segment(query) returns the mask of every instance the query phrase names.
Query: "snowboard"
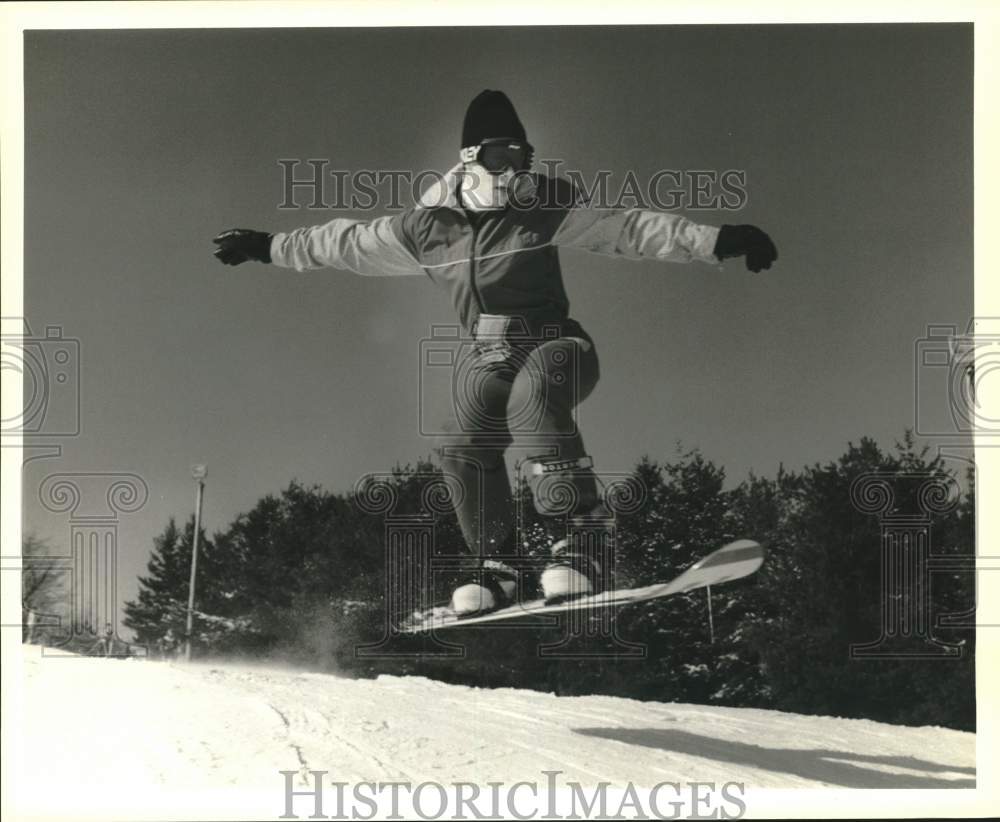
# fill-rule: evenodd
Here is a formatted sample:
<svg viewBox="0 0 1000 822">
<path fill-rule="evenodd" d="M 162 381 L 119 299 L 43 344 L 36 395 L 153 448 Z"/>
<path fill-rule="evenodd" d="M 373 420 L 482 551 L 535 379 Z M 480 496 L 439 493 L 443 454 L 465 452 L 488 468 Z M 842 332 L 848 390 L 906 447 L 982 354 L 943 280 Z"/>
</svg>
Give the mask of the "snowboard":
<svg viewBox="0 0 1000 822">
<path fill-rule="evenodd" d="M 697 562 L 673 580 L 637 588 L 613 590 L 549 605 L 544 599 L 521 602 L 503 609 L 466 616 L 457 616 L 449 606 L 437 606 L 426 611 L 413 613 L 398 629 L 404 633 L 417 633 L 522 618 L 529 616 L 554 614 L 580 610 L 618 607 L 669 596 L 746 577 L 756 572 L 764 561 L 764 549 L 754 540 L 742 539 L 725 545 Z"/>
</svg>

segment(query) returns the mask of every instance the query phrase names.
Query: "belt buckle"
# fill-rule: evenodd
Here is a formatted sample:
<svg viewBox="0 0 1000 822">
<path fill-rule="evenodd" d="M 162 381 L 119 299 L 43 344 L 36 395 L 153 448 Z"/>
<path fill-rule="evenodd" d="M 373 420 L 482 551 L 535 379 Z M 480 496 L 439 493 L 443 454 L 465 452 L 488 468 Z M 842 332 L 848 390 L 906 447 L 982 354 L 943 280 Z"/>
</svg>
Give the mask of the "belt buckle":
<svg viewBox="0 0 1000 822">
<path fill-rule="evenodd" d="M 504 340 L 508 336 L 515 318 L 504 315 L 480 314 L 476 320 L 474 328 L 474 336 L 477 341 Z"/>
</svg>

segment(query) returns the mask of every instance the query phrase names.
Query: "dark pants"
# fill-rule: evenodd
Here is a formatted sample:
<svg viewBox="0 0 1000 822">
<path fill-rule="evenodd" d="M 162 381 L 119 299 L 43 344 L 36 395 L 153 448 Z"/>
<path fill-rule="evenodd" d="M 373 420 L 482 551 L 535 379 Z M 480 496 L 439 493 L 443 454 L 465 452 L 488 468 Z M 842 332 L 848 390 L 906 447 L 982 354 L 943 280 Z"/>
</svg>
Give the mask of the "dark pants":
<svg viewBox="0 0 1000 822">
<path fill-rule="evenodd" d="M 547 515 L 581 514 L 592 510 L 599 500 L 595 475 L 589 467 L 559 466 L 557 461 L 586 457 L 584 445 L 573 418 L 573 408 L 590 394 L 599 379 L 599 363 L 592 341 L 574 336 L 549 340 L 535 346 L 515 346 L 512 357 L 502 362 L 489 362 L 489 352 L 469 348 L 456 370 L 453 386 L 454 415 L 447 424 L 438 451 L 463 535 L 470 550 L 477 555 L 509 554 L 513 552 L 514 509 L 504 452 L 513 444 L 531 459 L 528 470 L 537 466 L 529 478 L 536 510 Z"/>
</svg>

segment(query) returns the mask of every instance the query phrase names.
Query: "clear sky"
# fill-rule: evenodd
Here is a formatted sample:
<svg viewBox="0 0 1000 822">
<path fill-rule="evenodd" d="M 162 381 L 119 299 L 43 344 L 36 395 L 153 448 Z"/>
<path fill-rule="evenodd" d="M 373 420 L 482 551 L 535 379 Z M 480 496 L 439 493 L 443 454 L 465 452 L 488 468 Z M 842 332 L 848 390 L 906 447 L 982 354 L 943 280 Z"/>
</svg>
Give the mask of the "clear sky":
<svg viewBox="0 0 1000 822">
<path fill-rule="evenodd" d="M 454 321 L 449 302 L 426 278 L 370 279 L 331 270 L 306 274 L 255 264 L 224 268 L 212 256 L 212 236 L 232 226 L 277 231 L 357 213 L 281 209 L 281 158 L 326 158 L 339 169 L 446 169 L 456 162 L 464 107 L 482 88 L 500 88 L 512 98 L 540 158 L 561 158 L 587 176 L 607 168 L 619 182 L 630 169 L 642 180 L 660 169 L 745 169 L 749 201 L 740 213 L 689 212 L 696 221 L 754 223 L 772 234 L 781 256 L 772 272 L 753 276 L 731 261 L 723 269 L 616 260 L 568 250 L 561 257 L 573 313 L 597 340 L 603 378 L 578 415 L 583 434 L 600 470 L 625 471 L 643 454 L 668 458 L 678 439 L 726 467 L 731 480 L 833 458 L 865 434 L 889 447 L 914 420 L 914 345 L 930 323 L 965 326 L 972 314 L 972 26 L 782 26 L 753 27 L 88 31 L 32 31 L 25 38 L 26 154 L 25 313 L 36 335 L 52 324 L 81 341 L 81 436 L 65 441 L 62 458 L 37 462 L 25 472 L 25 526 L 66 547 L 68 523 L 37 505 L 37 484 L 55 471 L 120 471 L 140 474 L 152 492 L 145 509 L 121 521 L 119 587 L 130 598 L 152 543 L 171 515 L 184 520 L 194 507 L 190 463 L 209 463 L 204 525 L 215 531 L 293 478 L 342 492 L 364 474 L 429 454 L 418 428 L 420 343 L 432 325 Z M 444 416 L 446 396 L 427 398 L 428 414 Z"/>
</svg>

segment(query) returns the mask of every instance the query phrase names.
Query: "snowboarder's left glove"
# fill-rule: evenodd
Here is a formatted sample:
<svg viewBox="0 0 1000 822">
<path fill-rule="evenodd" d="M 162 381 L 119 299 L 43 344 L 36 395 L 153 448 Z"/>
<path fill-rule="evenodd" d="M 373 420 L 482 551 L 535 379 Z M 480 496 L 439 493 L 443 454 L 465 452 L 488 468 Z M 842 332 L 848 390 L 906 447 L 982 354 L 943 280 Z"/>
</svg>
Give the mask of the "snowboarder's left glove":
<svg viewBox="0 0 1000 822">
<path fill-rule="evenodd" d="M 233 229 L 223 232 L 216 236 L 212 241 L 220 246 L 213 255 L 226 265 L 237 265 L 249 260 L 253 260 L 271 264 L 270 247 L 272 235 L 267 233 L 244 229 Z"/>
<path fill-rule="evenodd" d="M 724 225 L 720 228 L 713 254 L 720 260 L 745 255 L 747 269 L 756 273 L 764 269 L 769 269 L 778 256 L 777 249 L 768 235 L 756 226 L 748 225 Z"/>
</svg>

